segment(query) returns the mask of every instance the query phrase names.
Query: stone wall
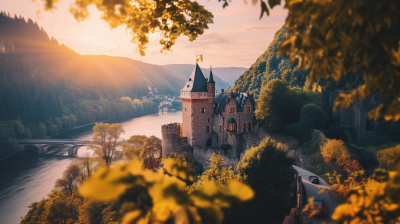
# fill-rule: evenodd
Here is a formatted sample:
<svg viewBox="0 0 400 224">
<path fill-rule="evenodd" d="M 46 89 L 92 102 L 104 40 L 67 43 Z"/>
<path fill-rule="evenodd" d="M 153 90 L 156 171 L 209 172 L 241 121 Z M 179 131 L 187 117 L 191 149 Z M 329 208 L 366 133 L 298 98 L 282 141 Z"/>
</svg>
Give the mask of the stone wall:
<svg viewBox="0 0 400 224">
<path fill-rule="evenodd" d="M 191 130 L 192 130 L 191 125 L 192 121 L 191 120 L 191 111 L 192 109 L 190 99 L 182 98 L 182 133 L 183 137 L 187 137 L 187 141 L 189 145 L 191 142 L 192 137 Z"/>
<path fill-rule="evenodd" d="M 180 151 L 182 141 L 180 137 L 180 125 L 176 123 L 171 124 L 163 125 L 162 125 L 161 129 L 162 133 L 162 156 L 164 156 L 170 153 L 175 152 L 181 152 L 181 149 Z"/>
<path fill-rule="evenodd" d="M 211 142 L 211 135 L 213 127 L 213 117 L 214 111 L 213 104 L 210 104 L 207 99 L 191 99 L 192 107 L 191 115 L 192 125 L 192 130 L 191 130 L 193 139 L 189 140 L 189 144 L 193 147 L 194 146 L 206 146 L 207 141 L 209 138 Z M 206 128 L 208 126 L 209 130 L 210 131 L 206 132 Z M 201 112 L 202 108 L 204 108 L 204 113 Z"/>
</svg>

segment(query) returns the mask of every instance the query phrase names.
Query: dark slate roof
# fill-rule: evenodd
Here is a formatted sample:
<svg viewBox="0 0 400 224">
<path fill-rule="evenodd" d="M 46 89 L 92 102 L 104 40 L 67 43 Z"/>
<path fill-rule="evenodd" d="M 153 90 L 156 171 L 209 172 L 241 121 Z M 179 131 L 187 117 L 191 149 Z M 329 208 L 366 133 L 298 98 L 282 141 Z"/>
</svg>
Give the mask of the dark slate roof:
<svg viewBox="0 0 400 224">
<path fill-rule="evenodd" d="M 196 62 L 196 65 L 189 78 L 183 89 L 180 91 L 197 92 L 207 92 L 207 82 L 200 68 Z"/>
<path fill-rule="evenodd" d="M 212 70 L 210 68 L 210 76 L 208 82 L 209 83 L 215 83 L 214 79 L 213 78 Z"/>
<path fill-rule="evenodd" d="M 215 106 L 214 109 L 214 113 L 218 114 L 222 114 L 223 113 L 223 109 L 225 106 L 226 100 L 230 98 L 229 97 L 230 93 L 216 93 L 214 102 Z M 232 99 L 236 99 L 237 105 L 238 105 L 237 110 L 238 112 L 242 112 L 243 110 L 243 106 L 245 99 L 245 98 L 250 97 L 251 103 L 252 101 L 253 106 L 255 106 L 255 102 L 253 97 L 252 94 L 248 94 L 250 95 L 246 97 L 245 95 L 247 95 L 244 93 L 233 93 L 233 95 Z"/>
</svg>

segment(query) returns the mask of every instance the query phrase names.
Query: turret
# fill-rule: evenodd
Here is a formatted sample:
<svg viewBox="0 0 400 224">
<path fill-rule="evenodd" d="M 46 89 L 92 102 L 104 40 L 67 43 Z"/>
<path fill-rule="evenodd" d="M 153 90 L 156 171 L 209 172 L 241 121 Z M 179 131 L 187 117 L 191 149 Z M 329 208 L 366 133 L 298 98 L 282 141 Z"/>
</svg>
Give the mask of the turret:
<svg viewBox="0 0 400 224">
<path fill-rule="evenodd" d="M 215 95 L 215 82 L 213 78 L 212 69 L 210 66 L 210 75 L 207 83 L 208 99 L 209 103 L 213 104 L 214 103 Z"/>
</svg>

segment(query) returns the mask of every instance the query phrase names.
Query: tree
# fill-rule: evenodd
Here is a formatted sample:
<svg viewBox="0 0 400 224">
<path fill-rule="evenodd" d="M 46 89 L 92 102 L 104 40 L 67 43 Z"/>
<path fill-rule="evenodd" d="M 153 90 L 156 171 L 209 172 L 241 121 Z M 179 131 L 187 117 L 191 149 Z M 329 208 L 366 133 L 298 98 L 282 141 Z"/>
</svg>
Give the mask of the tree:
<svg viewBox="0 0 400 224">
<path fill-rule="evenodd" d="M 262 87 L 260 95 L 257 101 L 257 108 L 255 112 L 256 119 L 260 121 L 261 125 L 271 128 L 278 128 L 283 125 L 288 124 L 288 119 L 286 115 L 290 111 L 289 107 L 292 106 L 287 102 L 290 101 L 290 90 L 287 85 L 288 84 L 278 79 L 274 79 L 269 82 L 263 87 Z"/>
<path fill-rule="evenodd" d="M 161 161 L 162 149 L 162 140 L 153 135 L 145 139 L 144 143 L 142 148 L 141 155 L 140 155 L 144 165 L 147 169 L 152 169 L 156 167 Z"/>
<path fill-rule="evenodd" d="M 226 163 L 220 155 L 213 153 L 209 160 L 210 162 L 210 167 L 207 171 L 206 169 L 193 185 L 189 186 L 189 191 L 192 191 L 197 189 L 201 189 L 206 183 L 211 182 L 215 184 L 217 186 L 225 186 L 229 184 L 230 182 L 236 178 L 234 171 L 231 167 L 226 167 Z"/>
<path fill-rule="evenodd" d="M 237 166 L 236 171 L 239 178 L 254 189 L 255 193 L 255 197 L 250 201 L 234 207 L 227 211 L 224 223 L 265 223 L 268 219 L 268 223 L 281 222 L 286 214 L 290 209 L 287 205 L 287 201 L 292 190 L 292 187 L 295 182 L 295 171 L 292 166 L 295 162 L 293 158 L 287 156 L 287 146 L 277 142 L 269 137 L 266 137 L 257 147 L 253 147 L 247 151 Z"/>
<path fill-rule="evenodd" d="M 77 178 L 78 178 L 80 174 L 80 170 L 78 166 L 72 163 L 67 168 L 63 173 L 63 177 L 61 179 L 57 179 L 55 186 L 56 189 L 63 189 L 67 191 L 70 195 L 72 195 L 74 188 L 75 190 L 76 184 Z"/>
<path fill-rule="evenodd" d="M 114 157 L 118 147 L 122 145 L 119 141 L 120 136 L 124 131 L 121 124 L 116 123 L 111 125 L 107 123 L 97 123 L 93 128 L 95 132 L 93 139 L 89 146 L 93 151 L 94 149 L 94 154 L 97 155 L 104 160 L 106 166 L 109 167 Z"/>
<path fill-rule="evenodd" d="M 46 208 L 46 223 L 50 223 L 71 224 L 75 223 L 78 219 L 78 213 L 77 209 L 74 205 L 70 198 L 65 197 L 61 196 L 58 196 L 51 200 L 50 200 L 48 204 L 47 203 L 48 208 Z"/>
<path fill-rule="evenodd" d="M 328 139 L 321 149 L 321 153 L 324 158 L 327 162 L 331 162 L 340 166 L 344 166 L 350 164 L 351 162 L 349 151 L 346 146 L 344 142 L 341 140 L 332 139 Z"/>
<path fill-rule="evenodd" d="M 134 158 L 140 159 L 141 152 L 146 138 L 148 138 L 144 135 L 134 135 L 130 137 L 123 146 L 123 148 L 122 155 L 126 158 L 131 161 L 131 160 L 136 159 Z"/>
<path fill-rule="evenodd" d="M 143 57 L 145 54 L 146 46 L 149 42 L 148 33 L 160 32 L 163 36 L 159 43 L 163 46 L 161 51 L 169 51 L 177 38 L 182 34 L 189 37 L 190 42 L 194 40 L 208 28 L 208 24 L 213 23 L 213 15 L 196 2 L 185 0 L 160 1 L 152 2 L 145 2 L 137 0 L 133 2 L 126 0 L 116 2 L 112 1 L 104 1 L 100 2 L 93 0 L 82 2 L 77 0 L 74 7 L 70 10 L 73 14 L 76 20 L 82 21 L 89 16 L 88 7 L 94 4 L 102 14 L 102 19 L 106 21 L 112 29 L 125 24 L 133 36 L 131 41 L 138 44 L 138 51 Z M 56 9 L 54 4 L 59 0 L 43 0 L 45 2 L 45 10 L 51 10 Z"/>
<path fill-rule="evenodd" d="M 143 135 L 132 135 L 123 146 L 123 150 L 122 155 L 129 160 L 138 159 L 143 162 L 146 169 L 152 169 L 156 167 L 161 161 L 162 148 L 161 139 L 160 139 L 153 135 L 154 136 L 147 137 Z"/>
</svg>

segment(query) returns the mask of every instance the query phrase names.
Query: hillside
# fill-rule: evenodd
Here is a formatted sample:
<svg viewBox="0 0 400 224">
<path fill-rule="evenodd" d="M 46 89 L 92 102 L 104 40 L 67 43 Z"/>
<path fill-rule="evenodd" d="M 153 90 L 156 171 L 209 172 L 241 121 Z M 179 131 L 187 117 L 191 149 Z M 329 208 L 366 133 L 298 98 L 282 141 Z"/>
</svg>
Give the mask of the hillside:
<svg viewBox="0 0 400 224">
<path fill-rule="evenodd" d="M 217 74 L 223 81 L 227 82 L 232 86 L 233 86 L 235 81 L 249 68 L 235 67 L 216 67 L 214 68 L 213 69 L 213 73 Z"/>
<path fill-rule="evenodd" d="M 296 87 L 303 88 L 310 70 L 308 69 L 304 71 L 300 70 L 297 64 L 288 61 L 288 56 L 282 56 L 278 55 L 278 48 L 290 35 L 286 26 L 282 26 L 275 34 L 274 38 L 264 53 L 258 57 L 254 64 L 237 79 L 233 87 L 233 91 L 248 91 L 255 94 L 257 98 L 262 87 L 269 81 L 278 78 L 288 83 L 290 87 Z M 325 90 L 324 97 L 327 98 L 332 90 L 339 88 L 347 89 L 351 89 L 359 85 L 363 82 L 363 75 L 359 72 L 351 72 L 338 82 L 331 80 L 318 80 L 318 84 Z"/>
<path fill-rule="evenodd" d="M 173 64 L 171 65 L 164 65 L 163 67 L 167 69 L 173 73 L 180 80 L 184 81 L 182 85 L 181 86 L 182 89 L 187 79 L 190 75 L 193 70 L 194 66 L 195 65 L 187 64 Z M 220 93 L 221 89 L 226 89 L 231 86 L 229 83 L 221 79 L 215 71 L 214 67 L 213 70 L 214 80 L 216 83 L 216 90 Z M 201 68 L 203 73 L 204 74 L 206 78 L 208 78 L 210 73 L 209 69 Z M 222 71 L 222 69 L 219 70 Z"/>
<path fill-rule="evenodd" d="M 111 77 L 119 87 L 124 95 L 133 98 L 140 98 L 147 95 L 149 91 L 148 86 L 152 88 L 155 87 L 158 91 L 158 93 L 178 95 L 180 90 L 184 85 L 186 81 L 186 78 L 178 78 L 169 70 L 162 66 L 154 65 L 122 57 L 116 57 L 101 55 L 87 55 L 83 57 L 92 61 L 100 68 L 110 75 Z M 190 72 L 185 75 L 190 77 Z"/>
</svg>

